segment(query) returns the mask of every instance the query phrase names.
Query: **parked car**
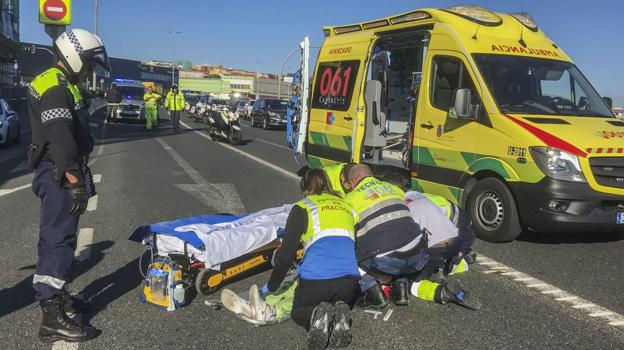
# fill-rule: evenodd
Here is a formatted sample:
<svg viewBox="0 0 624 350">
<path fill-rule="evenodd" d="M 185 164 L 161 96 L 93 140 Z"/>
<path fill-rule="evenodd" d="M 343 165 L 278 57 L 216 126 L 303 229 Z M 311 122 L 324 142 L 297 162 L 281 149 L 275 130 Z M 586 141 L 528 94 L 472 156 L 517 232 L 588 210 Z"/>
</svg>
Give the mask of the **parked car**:
<svg viewBox="0 0 624 350">
<path fill-rule="evenodd" d="M 18 116 L 16 112 L 10 108 L 9 104 L 4 99 L 0 99 L 0 144 L 4 144 L 19 143 L 20 139 L 20 121 Z"/>
<path fill-rule="evenodd" d="M 251 125 L 254 126 L 261 125 L 265 130 L 273 127 L 285 127 L 287 123 L 286 114 L 288 102 L 286 100 L 272 99 L 258 99 L 253 106 L 251 114 Z"/>
<path fill-rule="evenodd" d="M 251 116 L 251 113 L 255 100 L 251 100 L 246 104 L 244 108 L 243 113 L 244 118 L 249 120 Z"/>
</svg>

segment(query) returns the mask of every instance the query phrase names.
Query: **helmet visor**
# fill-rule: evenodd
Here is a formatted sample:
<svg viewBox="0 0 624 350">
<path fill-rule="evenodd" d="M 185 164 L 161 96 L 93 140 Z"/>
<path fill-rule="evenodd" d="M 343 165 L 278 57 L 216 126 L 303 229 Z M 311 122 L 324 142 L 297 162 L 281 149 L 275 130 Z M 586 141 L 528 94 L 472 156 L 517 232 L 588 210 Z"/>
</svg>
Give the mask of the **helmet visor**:
<svg viewBox="0 0 624 350">
<path fill-rule="evenodd" d="M 100 46 L 92 49 L 83 51 L 82 56 L 83 61 L 87 67 L 91 69 L 95 68 L 95 66 L 99 66 L 106 71 L 110 72 L 110 64 L 108 56 L 104 47 Z"/>
</svg>

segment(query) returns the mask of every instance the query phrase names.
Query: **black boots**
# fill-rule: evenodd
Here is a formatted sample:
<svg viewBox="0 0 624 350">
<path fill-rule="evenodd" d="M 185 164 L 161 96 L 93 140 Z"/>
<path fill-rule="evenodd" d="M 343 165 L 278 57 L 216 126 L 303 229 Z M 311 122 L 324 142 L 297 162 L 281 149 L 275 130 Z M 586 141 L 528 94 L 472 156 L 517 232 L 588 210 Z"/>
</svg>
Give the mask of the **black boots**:
<svg viewBox="0 0 624 350">
<path fill-rule="evenodd" d="M 408 306 L 408 283 L 405 281 L 396 281 L 391 284 L 390 298 L 395 305 L 402 306 Z"/>
<path fill-rule="evenodd" d="M 472 310 L 479 310 L 481 307 L 481 302 L 477 298 L 467 291 L 460 285 L 456 282 L 452 281 L 448 281 L 448 282 L 442 285 L 438 286 L 435 292 L 434 300 L 442 304 L 454 303 Z"/>
<path fill-rule="evenodd" d="M 83 299 L 77 297 L 68 293 L 63 294 L 63 299 L 65 312 L 72 314 L 83 314 L 90 313 L 93 309 L 93 304 L 90 302 Z"/>
<path fill-rule="evenodd" d="M 39 337 L 42 342 L 53 342 L 61 340 L 69 342 L 83 342 L 97 337 L 100 333 L 100 331 L 90 326 L 82 326 L 67 316 L 65 312 L 64 301 L 65 297 L 62 294 L 54 298 L 40 301 L 40 305 L 43 313 L 42 321 L 39 332 Z"/>
<path fill-rule="evenodd" d="M 388 305 L 388 301 L 381 287 L 378 283 L 375 283 L 374 287 L 370 288 L 364 292 L 364 294 L 358 301 L 358 305 L 363 308 L 368 309 L 381 309 Z"/>
</svg>

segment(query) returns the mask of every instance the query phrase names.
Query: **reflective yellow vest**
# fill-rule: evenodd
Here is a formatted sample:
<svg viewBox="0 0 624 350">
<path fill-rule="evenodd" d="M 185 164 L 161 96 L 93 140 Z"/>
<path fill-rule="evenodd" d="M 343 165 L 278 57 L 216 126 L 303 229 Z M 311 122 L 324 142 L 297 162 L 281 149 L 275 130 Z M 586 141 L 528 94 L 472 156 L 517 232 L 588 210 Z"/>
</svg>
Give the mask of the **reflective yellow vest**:
<svg viewBox="0 0 624 350">
<path fill-rule="evenodd" d="M 30 84 L 31 94 L 40 99 L 47 90 L 59 85 L 66 85 L 73 96 L 75 108 L 77 110 L 81 109 L 84 105 L 83 99 L 79 90 L 75 84 L 71 84 L 60 69 L 54 67 L 45 71 L 36 77 Z"/>
<path fill-rule="evenodd" d="M 154 93 L 147 93 L 144 95 L 145 107 L 147 109 L 156 109 L 157 107 L 157 100 L 161 98 L 160 94 Z"/>
<path fill-rule="evenodd" d="M 185 100 L 183 94 L 178 92 L 178 93 L 174 95 L 173 91 L 169 91 L 166 97 L 165 104 L 165 108 L 167 108 L 172 111 L 179 111 L 184 109 L 185 107 Z"/>
<path fill-rule="evenodd" d="M 304 247 L 304 256 L 298 267 L 298 275 L 305 280 L 332 279 L 347 276 L 360 277 L 355 254 L 354 221 L 354 211 L 345 201 L 338 197 L 330 194 L 323 194 L 309 196 L 294 204 L 305 209 L 308 215 L 308 226 L 306 231 L 301 237 L 301 241 Z"/>
<path fill-rule="evenodd" d="M 345 164 L 340 163 L 329 166 L 323 167 L 323 169 L 328 176 L 330 183 L 331 189 L 342 197 L 346 195 L 342 186 L 340 179 L 340 175 L 345 165 Z"/>
</svg>

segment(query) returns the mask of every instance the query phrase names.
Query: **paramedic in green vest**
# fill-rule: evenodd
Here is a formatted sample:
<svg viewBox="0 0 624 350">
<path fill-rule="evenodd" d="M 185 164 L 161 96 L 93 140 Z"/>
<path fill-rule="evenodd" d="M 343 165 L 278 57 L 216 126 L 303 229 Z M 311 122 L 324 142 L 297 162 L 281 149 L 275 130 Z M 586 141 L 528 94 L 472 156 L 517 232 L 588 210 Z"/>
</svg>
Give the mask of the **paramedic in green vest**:
<svg viewBox="0 0 624 350">
<path fill-rule="evenodd" d="M 395 185 L 376 179 L 369 168 L 362 164 L 347 164 L 342 171 L 347 175 L 349 186 L 344 200 L 351 205 L 357 214 L 355 227 L 357 236 L 356 255 L 360 268 L 367 272 L 362 277 L 360 284 L 364 294 L 360 302 L 366 308 L 384 308 L 388 303 L 375 276 L 392 277 L 390 297 L 396 305 L 407 305 L 410 286 L 407 276 L 417 276 L 416 287 L 421 289 L 412 293 L 425 300 L 433 300 L 441 303 L 454 302 L 470 308 L 479 308 L 480 305 L 456 284 L 431 282 L 426 280 L 444 265 L 444 255 L 447 251 L 445 247 L 433 249 L 428 248 L 427 236 L 423 234 L 421 228 L 414 220 L 405 202 L 405 195 L 402 189 Z"/>
<path fill-rule="evenodd" d="M 305 198 L 295 204 L 288 217 L 281 247 L 274 258 L 274 268 L 268 283 L 261 289 L 265 293 L 277 290 L 295 260 L 298 247 L 303 244 L 304 255 L 297 269 L 299 280 L 295 290 L 291 316 L 294 322 L 308 330 L 307 349 L 324 349 L 328 344 L 333 347 L 345 347 L 351 342 L 351 309 L 360 293 L 358 281 L 360 276 L 355 255 L 354 216 L 353 209 L 331 190 L 326 174 L 320 169 L 309 169 L 302 178 L 300 188 Z"/>
<path fill-rule="evenodd" d="M 321 169 L 327 174 L 329 180 L 331 189 L 343 199 L 346 194 L 344 188 L 344 184 L 348 182 L 343 170 L 346 164 L 342 163 L 338 163 L 333 165 L 325 166 Z"/>
<path fill-rule="evenodd" d="M 176 84 L 173 84 L 171 91 L 167 94 L 165 102 L 165 109 L 169 111 L 172 125 L 175 132 L 178 133 L 180 132 L 180 118 L 181 112 L 185 107 L 185 99 L 182 93 L 179 92 Z"/>
<path fill-rule="evenodd" d="M 96 337 L 101 332 L 90 326 L 81 324 L 68 317 L 66 313 L 87 313 L 90 305 L 69 294 L 66 287 L 69 282 L 77 237 L 76 233 L 80 215 L 84 213 L 89 197 L 96 193 L 87 166 L 88 157 L 93 148 L 93 142 L 89 132 L 88 119 L 89 115 L 77 85 L 92 75 L 93 69 L 97 66 L 110 70 L 107 54 L 102 42 L 96 35 L 81 29 L 74 29 L 60 35 L 55 41 L 53 48 L 59 60 L 56 65 L 34 78 L 29 87 L 28 105 L 32 131 L 32 143 L 29 150 L 29 165 L 35 170 L 31 189 L 40 200 L 38 256 L 33 281 L 36 299 L 40 304 L 43 316 L 39 331 L 39 338 L 47 343 L 62 340 L 72 342 L 82 342 Z"/>
<path fill-rule="evenodd" d="M 153 87 L 148 85 L 147 89 L 147 93 L 144 94 L 144 103 L 146 123 L 146 128 L 151 131 L 152 125 L 157 126 L 158 124 L 157 118 L 158 112 L 158 107 L 157 102 L 161 97 L 158 93 L 154 92 Z"/>
</svg>

